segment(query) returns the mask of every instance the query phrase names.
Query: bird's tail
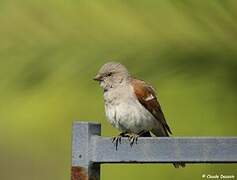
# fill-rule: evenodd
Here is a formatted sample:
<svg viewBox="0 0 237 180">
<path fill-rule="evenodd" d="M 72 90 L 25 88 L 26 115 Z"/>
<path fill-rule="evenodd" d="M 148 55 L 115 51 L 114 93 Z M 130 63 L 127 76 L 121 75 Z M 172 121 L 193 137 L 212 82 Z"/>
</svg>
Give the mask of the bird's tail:
<svg viewBox="0 0 237 180">
<path fill-rule="evenodd" d="M 160 129 L 154 129 L 151 131 L 155 136 L 160 137 L 165 137 L 169 136 L 169 135 L 166 129 L 164 128 Z M 177 162 L 172 164 L 175 166 L 173 167 L 177 168 L 181 168 L 179 167 L 184 168 L 185 167 L 185 163 L 183 162 Z"/>
<path fill-rule="evenodd" d="M 173 163 L 174 167 L 177 168 L 181 168 L 179 167 L 184 168 L 185 167 L 185 163 L 181 162 L 176 162 L 178 163 Z"/>
</svg>

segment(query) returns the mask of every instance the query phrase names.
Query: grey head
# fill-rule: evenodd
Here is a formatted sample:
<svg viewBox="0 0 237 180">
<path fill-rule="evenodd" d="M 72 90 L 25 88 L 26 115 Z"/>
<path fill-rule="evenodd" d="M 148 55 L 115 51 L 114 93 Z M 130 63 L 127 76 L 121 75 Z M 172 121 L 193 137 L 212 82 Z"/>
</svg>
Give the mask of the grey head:
<svg viewBox="0 0 237 180">
<path fill-rule="evenodd" d="M 114 88 L 121 85 L 122 84 L 127 82 L 129 78 L 129 74 L 126 68 L 121 64 L 117 62 L 108 62 L 102 66 L 97 74 L 93 79 L 99 82 L 101 87 L 106 91 L 110 89 L 110 88 Z"/>
</svg>

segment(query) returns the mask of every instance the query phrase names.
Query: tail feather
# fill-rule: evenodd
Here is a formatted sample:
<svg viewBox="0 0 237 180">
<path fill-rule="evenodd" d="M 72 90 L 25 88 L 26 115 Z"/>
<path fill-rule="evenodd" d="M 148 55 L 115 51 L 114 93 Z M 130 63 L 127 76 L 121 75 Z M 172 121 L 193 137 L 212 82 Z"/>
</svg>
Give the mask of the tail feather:
<svg viewBox="0 0 237 180">
<path fill-rule="evenodd" d="M 173 163 L 174 167 L 177 168 L 181 168 L 179 167 L 184 168 L 185 167 L 185 163 L 181 162 L 176 162 L 178 163 Z"/>
</svg>

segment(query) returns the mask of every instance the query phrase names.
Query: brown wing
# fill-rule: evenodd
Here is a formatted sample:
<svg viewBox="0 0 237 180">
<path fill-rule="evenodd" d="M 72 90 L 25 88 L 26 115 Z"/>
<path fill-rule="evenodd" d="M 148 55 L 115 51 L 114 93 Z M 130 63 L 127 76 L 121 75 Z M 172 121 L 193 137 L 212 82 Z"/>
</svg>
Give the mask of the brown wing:
<svg viewBox="0 0 237 180">
<path fill-rule="evenodd" d="M 131 78 L 131 83 L 133 87 L 135 94 L 137 97 L 140 103 L 154 116 L 157 120 L 161 122 L 166 133 L 168 136 L 168 131 L 171 135 L 172 133 L 166 121 L 160 105 L 156 97 L 156 94 L 154 89 L 149 85 L 143 81 L 138 79 Z"/>
</svg>

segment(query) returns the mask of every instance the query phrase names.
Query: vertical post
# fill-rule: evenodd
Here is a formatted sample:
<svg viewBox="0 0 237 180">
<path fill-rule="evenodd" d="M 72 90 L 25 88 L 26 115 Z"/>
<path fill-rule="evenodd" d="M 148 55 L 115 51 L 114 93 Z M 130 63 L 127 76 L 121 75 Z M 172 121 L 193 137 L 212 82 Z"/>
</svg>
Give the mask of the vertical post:
<svg viewBox="0 0 237 180">
<path fill-rule="evenodd" d="M 71 180 L 99 180 L 100 178 L 100 164 L 98 164 L 91 162 L 91 155 L 92 157 L 91 150 L 93 145 L 91 143 L 91 136 L 96 135 L 100 135 L 101 133 L 101 128 L 100 124 L 84 122 L 74 122 L 73 124 L 72 137 L 72 159 L 71 176 Z"/>
</svg>

